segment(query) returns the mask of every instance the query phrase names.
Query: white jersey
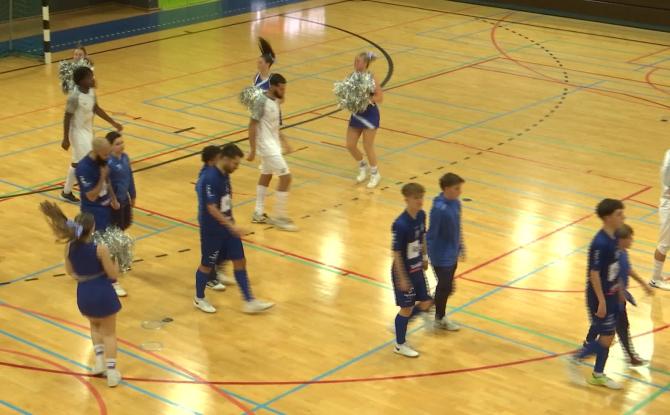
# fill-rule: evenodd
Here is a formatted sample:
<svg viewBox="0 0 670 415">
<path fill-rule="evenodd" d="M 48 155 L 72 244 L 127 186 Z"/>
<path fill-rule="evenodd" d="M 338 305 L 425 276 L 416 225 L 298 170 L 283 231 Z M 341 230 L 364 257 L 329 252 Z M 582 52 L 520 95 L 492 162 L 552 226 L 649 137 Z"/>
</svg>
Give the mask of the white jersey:
<svg viewBox="0 0 670 415">
<path fill-rule="evenodd" d="M 257 144 L 257 151 L 260 157 L 264 157 L 281 155 L 282 151 L 279 133 L 281 121 L 281 115 L 278 101 L 269 98 L 264 102 L 263 112 L 258 122 L 256 138 Z"/>
<path fill-rule="evenodd" d="M 670 199 L 670 150 L 667 150 L 664 157 L 663 163 L 661 169 L 661 183 L 663 191 L 662 190 L 662 199 Z"/>
<path fill-rule="evenodd" d="M 71 142 L 85 140 L 92 141 L 94 136 L 93 129 L 94 110 L 96 103 L 95 91 L 92 87 L 86 94 L 82 92 L 76 87 L 69 95 L 67 101 L 66 112 L 72 115 L 69 132 Z"/>
</svg>

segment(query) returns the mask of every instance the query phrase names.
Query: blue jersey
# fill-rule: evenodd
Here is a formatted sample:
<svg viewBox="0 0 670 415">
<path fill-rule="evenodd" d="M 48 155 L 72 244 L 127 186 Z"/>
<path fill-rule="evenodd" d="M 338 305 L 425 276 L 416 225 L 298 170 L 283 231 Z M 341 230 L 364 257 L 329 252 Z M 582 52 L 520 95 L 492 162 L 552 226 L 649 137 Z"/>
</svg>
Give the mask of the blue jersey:
<svg viewBox="0 0 670 415">
<path fill-rule="evenodd" d="M 199 223 L 202 231 L 206 232 L 211 231 L 227 231 L 227 229 L 214 218 L 207 210 L 207 205 L 214 204 L 221 213 L 232 221 L 232 191 L 230 183 L 229 175 L 221 172 L 218 168 L 211 166 L 207 166 L 202 169 L 196 185 L 196 189 L 199 207 L 198 216 Z"/>
<path fill-rule="evenodd" d="M 394 221 L 392 227 L 393 239 L 392 246 L 392 250 L 401 253 L 406 271 L 409 274 L 415 273 L 423 271 L 423 251 L 422 247 L 426 228 L 425 226 L 426 218 L 425 212 L 422 210 L 417 213 L 416 218 L 412 218 L 406 210 Z M 392 272 L 395 274 L 395 267 Z"/>
<path fill-rule="evenodd" d="M 86 195 L 86 194 L 96 187 L 100 179 L 101 174 L 100 170 L 102 161 L 92 159 L 90 156 L 86 156 L 78 163 L 75 169 L 75 174 L 82 194 L 81 201 L 82 207 L 91 206 L 89 207 L 109 206 L 111 202 L 111 197 L 105 186 L 94 201 L 90 201 Z"/>
<path fill-rule="evenodd" d="M 621 251 L 617 248 L 617 239 L 608 235 L 604 230 L 600 230 L 596 235 L 592 241 L 589 249 L 588 270 L 589 276 L 586 278 L 590 280 L 590 274 L 593 270 L 599 274 L 603 293 L 607 296 L 613 296 L 620 288 L 619 275 L 620 277 L 620 267 L 619 260 Z M 587 293 L 590 299 L 594 301 L 597 297 L 590 281 L 587 284 Z"/>
<path fill-rule="evenodd" d="M 121 204 L 125 204 L 131 199 L 136 199 L 136 193 L 133 174 L 128 155 L 124 153 L 118 158 L 114 157 L 113 155 L 109 157 L 108 164 L 110 171 L 110 178 L 114 192 L 118 200 Z"/>
<path fill-rule="evenodd" d="M 430 213 L 430 226 L 427 232 L 427 249 L 430 260 L 433 265 L 443 267 L 452 266 L 456 264 L 461 250 L 461 204 L 460 200 L 448 200 L 442 193 L 434 198 L 432 207 Z"/>
<path fill-rule="evenodd" d="M 267 79 L 263 80 L 260 73 L 257 73 L 254 79 L 254 86 L 255 86 L 265 91 L 269 90 L 270 85 L 269 82 L 269 76 Z"/>
</svg>

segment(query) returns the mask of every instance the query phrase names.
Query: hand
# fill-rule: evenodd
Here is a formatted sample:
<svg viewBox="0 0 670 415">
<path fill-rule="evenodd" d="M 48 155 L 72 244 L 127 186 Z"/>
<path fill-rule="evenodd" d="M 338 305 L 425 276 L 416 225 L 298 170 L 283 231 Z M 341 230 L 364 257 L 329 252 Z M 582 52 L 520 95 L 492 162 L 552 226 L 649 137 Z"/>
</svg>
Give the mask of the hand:
<svg viewBox="0 0 670 415">
<path fill-rule="evenodd" d="M 121 123 L 113 122 L 112 125 L 116 130 L 120 132 L 121 131 L 123 130 L 123 125 L 119 124 Z"/>
<path fill-rule="evenodd" d="M 63 138 L 62 143 L 61 141 L 61 146 L 66 152 L 70 147 L 70 143 L 69 138 Z"/>
<path fill-rule="evenodd" d="M 229 232 L 235 236 L 240 238 L 248 233 L 243 229 L 235 225 L 230 225 L 232 226 L 228 227 Z"/>
<path fill-rule="evenodd" d="M 647 285 L 643 285 L 644 290 L 647 295 L 652 296 L 654 295 L 654 291 Z"/>
<path fill-rule="evenodd" d="M 133 198 L 131 200 L 131 207 L 135 208 L 133 207 L 135 207 L 136 200 L 137 199 Z"/>
<path fill-rule="evenodd" d="M 254 161 L 255 157 L 255 151 L 253 150 L 251 151 L 250 151 L 247 157 L 247 161 Z"/>
<path fill-rule="evenodd" d="M 283 154 L 288 154 L 292 152 L 293 150 L 292 146 L 290 144 L 286 143 L 285 143 L 283 147 Z"/>
<path fill-rule="evenodd" d="M 605 317 L 607 312 L 606 305 L 604 302 L 599 302 L 598 308 L 596 313 L 596 317 L 601 318 L 601 319 Z"/>
<path fill-rule="evenodd" d="M 120 208 L 121 206 L 117 199 L 112 199 L 111 203 L 111 207 L 115 210 L 121 209 Z"/>
</svg>

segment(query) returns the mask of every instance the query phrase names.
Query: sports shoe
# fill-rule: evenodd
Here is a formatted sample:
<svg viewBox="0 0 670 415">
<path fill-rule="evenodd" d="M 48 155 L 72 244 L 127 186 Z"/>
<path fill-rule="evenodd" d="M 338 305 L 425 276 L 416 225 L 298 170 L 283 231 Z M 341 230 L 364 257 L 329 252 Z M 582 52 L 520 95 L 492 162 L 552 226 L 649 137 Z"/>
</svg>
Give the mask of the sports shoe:
<svg viewBox="0 0 670 415">
<path fill-rule="evenodd" d="M 588 379 L 588 383 L 595 386 L 602 386 L 610 389 L 617 390 L 623 389 L 621 385 L 605 375 L 598 375 L 598 377 L 594 374 Z"/>
<path fill-rule="evenodd" d="M 576 357 L 575 355 L 571 355 L 565 359 L 567 371 L 568 371 L 568 375 L 572 383 L 577 385 L 584 386 L 585 384 L 584 378 L 581 372 L 579 367 L 581 364 L 581 360 Z"/>
<path fill-rule="evenodd" d="M 356 178 L 356 182 L 358 183 L 362 183 L 367 179 L 368 175 L 368 170 L 367 166 L 363 167 L 359 167 L 359 173 Z"/>
<path fill-rule="evenodd" d="M 379 173 L 373 173 L 375 174 L 371 174 L 370 179 L 367 185 L 367 188 L 371 189 L 377 187 L 380 182 L 382 177 L 381 176 Z"/>
<path fill-rule="evenodd" d="M 121 374 L 118 370 L 114 369 L 109 369 L 106 371 L 107 381 L 107 385 L 110 387 L 115 387 L 121 382 L 122 378 Z"/>
<path fill-rule="evenodd" d="M 220 283 L 225 285 L 228 286 L 232 285 L 236 285 L 236 280 L 226 275 L 222 270 L 218 270 L 217 273 L 217 278 Z"/>
<path fill-rule="evenodd" d="M 207 282 L 206 287 L 211 289 L 215 291 L 225 291 L 226 287 L 219 279 L 214 279 L 216 280 L 211 280 Z"/>
<path fill-rule="evenodd" d="M 79 203 L 80 201 L 80 199 L 75 196 L 72 192 L 68 193 L 65 193 L 63 190 L 61 193 L 61 198 L 65 200 L 66 201 L 73 203 Z"/>
<path fill-rule="evenodd" d="M 255 314 L 260 313 L 274 306 L 275 304 L 271 302 L 262 300 L 255 299 L 244 303 L 243 312 L 249 314 Z"/>
<path fill-rule="evenodd" d="M 106 367 L 105 363 L 103 359 L 96 359 L 95 365 L 94 366 L 90 373 L 93 375 L 104 375 L 106 372 Z"/>
<path fill-rule="evenodd" d="M 448 320 L 446 316 L 439 320 L 435 320 L 433 324 L 434 324 L 434 328 L 443 330 L 452 331 L 458 331 L 460 330 L 460 326 L 456 323 L 450 320 Z"/>
<path fill-rule="evenodd" d="M 281 230 L 291 232 L 295 232 L 299 230 L 299 229 L 290 218 L 272 218 L 270 221 L 271 224 L 277 228 Z"/>
<path fill-rule="evenodd" d="M 216 308 L 215 308 L 205 299 L 200 299 L 196 297 L 195 296 L 193 302 L 195 307 L 207 313 L 214 313 L 216 312 Z"/>
<path fill-rule="evenodd" d="M 254 212 L 252 216 L 252 218 L 251 222 L 257 224 L 264 224 L 269 222 L 269 217 L 266 213 L 259 214 L 255 212 Z"/>
<path fill-rule="evenodd" d="M 419 356 L 419 353 L 410 347 L 407 343 L 402 343 L 404 344 L 396 344 L 394 348 L 394 352 L 403 356 L 407 357 L 414 358 Z"/>
<path fill-rule="evenodd" d="M 118 282 L 114 282 L 112 285 L 118 297 L 125 297 L 127 296 L 127 292 L 125 290 Z"/>
<path fill-rule="evenodd" d="M 630 366 L 632 367 L 636 367 L 645 366 L 649 362 L 645 360 L 636 355 L 634 355 L 630 357 L 629 362 Z"/>
<path fill-rule="evenodd" d="M 670 282 L 669 282 L 662 280 L 656 280 L 652 279 L 651 281 L 650 279 L 649 286 L 651 287 L 670 291 Z"/>
</svg>

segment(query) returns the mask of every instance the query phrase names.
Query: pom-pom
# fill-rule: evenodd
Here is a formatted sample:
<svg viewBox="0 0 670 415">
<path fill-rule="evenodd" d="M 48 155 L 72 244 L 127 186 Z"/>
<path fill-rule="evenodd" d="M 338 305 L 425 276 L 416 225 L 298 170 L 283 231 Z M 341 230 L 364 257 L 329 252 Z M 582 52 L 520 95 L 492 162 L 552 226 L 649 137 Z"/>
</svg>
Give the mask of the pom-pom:
<svg viewBox="0 0 670 415">
<path fill-rule="evenodd" d="M 67 94 L 73 90 L 75 86 L 73 78 L 73 74 L 76 69 L 83 66 L 88 67 L 92 69 L 91 63 L 85 58 L 78 61 L 61 61 L 59 65 L 59 73 L 58 75 L 60 80 L 63 93 Z"/>
<path fill-rule="evenodd" d="M 263 112 L 263 108 L 266 100 L 268 99 L 263 90 L 255 86 L 251 86 L 244 89 L 240 94 L 240 101 L 244 106 L 248 108 L 252 119 L 259 119 Z"/>
<path fill-rule="evenodd" d="M 98 245 L 105 245 L 109 250 L 112 260 L 117 263 L 121 272 L 126 272 L 130 270 L 132 265 L 133 257 L 134 239 L 117 227 L 110 227 L 103 232 L 97 231 L 94 235 L 94 242 Z"/>
<path fill-rule="evenodd" d="M 354 72 L 343 81 L 334 83 L 334 92 L 337 99 L 338 106 L 347 110 L 353 113 L 358 113 L 364 111 L 370 103 L 370 96 L 374 93 L 375 87 L 375 83 L 372 74 L 365 72 Z"/>
</svg>

